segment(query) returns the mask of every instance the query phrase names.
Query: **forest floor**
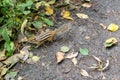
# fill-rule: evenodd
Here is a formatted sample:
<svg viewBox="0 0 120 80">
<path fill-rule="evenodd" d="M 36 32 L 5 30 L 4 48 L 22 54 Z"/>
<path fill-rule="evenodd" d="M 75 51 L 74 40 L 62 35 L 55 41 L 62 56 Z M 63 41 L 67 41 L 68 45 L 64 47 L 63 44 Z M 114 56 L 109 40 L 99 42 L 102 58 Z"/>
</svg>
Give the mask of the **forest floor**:
<svg viewBox="0 0 120 80">
<path fill-rule="evenodd" d="M 40 56 L 40 61 L 37 63 L 33 65 L 23 64 L 17 64 L 15 67 L 15 69 L 20 70 L 20 71 L 16 79 L 21 76 L 23 77 L 23 80 L 102 80 L 102 76 L 100 71 L 93 70 L 88 68 L 89 67 L 93 64 L 97 63 L 96 62 L 96 60 L 91 56 L 94 55 L 98 57 L 104 62 L 106 63 L 106 60 L 109 60 L 109 66 L 103 73 L 106 79 L 107 80 L 120 80 L 120 75 L 119 77 L 120 71 L 120 63 L 119 65 L 120 59 L 120 46 L 119 42 L 120 38 L 120 30 L 119 30 L 115 32 L 109 32 L 109 31 L 102 28 L 99 24 L 102 23 L 107 26 L 112 23 L 114 23 L 118 25 L 120 25 L 120 0 L 91 0 L 92 5 L 93 3 L 92 7 L 88 8 L 81 7 L 75 10 L 71 11 L 71 15 L 74 20 L 73 21 L 63 20 L 57 20 L 58 23 L 54 26 L 59 27 L 60 27 L 65 24 L 67 24 L 69 28 L 70 26 L 70 31 L 69 31 L 65 33 L 58 39 L 48 44 L 45 44 L 36 49 L 33 50 L 33 54 Z M 55 54 L 59 51 L 61 46 L 68 46 L 72 51 L 79 52 L 79 48 L 86 48 L 89 50 L 89 54 L 88 56 L 84 56 L 80 54 L 77 57 L 77 67 L 72 64 L 71 59 L 66 59 L 59 64 L 57 64 Z M 108 49 L 104 47 L 103 43 L 107 40 L 105 39 L 112 38 L 110 37 L 114 37 L 118 39 L 118 44 L 115 46 Z M 76 13 L 83 13 L 88 15 L 90 17 L 87 19 L 81 19 L 76 16 Z M 80 69 L 83 69 L 87 71 L 93 78 L 86 77 L 81 75 L 80 73 Z"/>
</svg>

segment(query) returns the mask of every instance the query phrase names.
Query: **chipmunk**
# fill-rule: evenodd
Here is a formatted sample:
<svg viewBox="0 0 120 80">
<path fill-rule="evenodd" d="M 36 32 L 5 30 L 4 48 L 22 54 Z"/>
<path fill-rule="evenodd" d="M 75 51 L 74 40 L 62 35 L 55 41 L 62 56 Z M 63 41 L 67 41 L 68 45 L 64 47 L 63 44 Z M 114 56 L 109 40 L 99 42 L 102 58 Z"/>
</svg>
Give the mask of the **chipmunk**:
<svg viewBox="0 0 120 80">
<path fill-rule="evenodd" d="M 37 49 L 39 46 L 47 41 L 52 42 L 54 39 L 55 35 L 60 34 L 68 29 L 68 26 L 66 25 L 62 27 L 54 30 L 50 30 L 48 29 L 45 31 L 41 32 L 41 34 L 35 36 L 27 39 L 25 42 L 29 42 L 30 43 L 38 45 L 36 47 Z"/>
</svg>

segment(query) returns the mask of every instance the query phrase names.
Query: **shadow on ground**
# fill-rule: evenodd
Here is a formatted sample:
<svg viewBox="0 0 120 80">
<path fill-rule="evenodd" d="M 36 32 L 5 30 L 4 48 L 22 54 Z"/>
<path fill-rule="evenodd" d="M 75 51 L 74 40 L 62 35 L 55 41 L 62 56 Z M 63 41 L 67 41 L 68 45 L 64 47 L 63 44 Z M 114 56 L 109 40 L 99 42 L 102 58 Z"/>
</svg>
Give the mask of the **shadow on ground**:
<svg viewBox="0 0 120 80">
<path fill-rule="evenodd" d="M 72 10 L 72 15 L 74 19 L 75 20 L 72 22 L 67 21 L 67 22 L 62 21 L 64 20 L 58 21 L 59 23 L 55 26 L 62 26 L 60 25 L 69 23 L 70 25 L 71 30 L 66 33 L 67 35 L 62 36 L 61 38 L 57 40 L 52 43 L 48 44 L 47 47 L 43 46 L 39 47 L 39 48 L 34 50 L 33 53 L 41 57 L 40 61 L 36 64 L 32 65 L 24 64 L 19 64 L 15 67 L 19 68 L 20 72 L 18 76 L 19 77 L 20 76 L 24 77 L 24 80 L 102 80 L 102 76 L 101 76 L 100 72 L 94 71 L 90 69 L 87 68 L 94 63 L 95 63 L 95 60 L 90 56 L 94 55 L 102 59 L 103 61 L 110 60 L 110 66 L 108 70 L 104 71 L 104 72 L 106 79 L 107 80 L 120 80 L 120 75 L 119 77 L 120 71 L 120 63 L 119 65 L 120 59 L 120 44 L 116 45 L 118 46 L 113 47 L 110 49 L 106 49 L 103 45 L 104 41 L 108 38 L 112 37 L 116 37 L 118 40 L 119 41 L 120 34 L 120 30 L 119 30 L 116 32 L 112 33 L 106 30 L 102 29 L 99 25 L 99 23 L 102 23 L 107 26 L 111 23 L 115 23 L 119 25 L 120 25 L 120 0 L 91 0 L 93 4 L 93 6 L 92 7 L 87 9 L 85 8 L 80 8 L 79 10 L 73 11 Z M 56 62 L 55 53 L 60 50 L 60 47 L 64 45 L 69 46 L 72 50 L 77 51 L 79 51 L 79 48 L 87 48 L 89 51 L 89 56 L 85 56 L 85 57 L 79 54 L 77 58 L 78 60 L 78 64 L 79 68 L 75 67 L 71 61 L 72 60 L 68 59 L 64 60 L 61 64 L 57 64 Z M 81 76 L 79 67 L 80 68 L 82 68 L 86 70 L 89 74 L 93 76 L 93 79 L 88 78 Z M 90 18 L 86 20 L 80 19 L 74 14 L 80 12 L 81 12 L 86 14 L 90 16 Z M 86 35 L 90 37 L 90 39 L 86 39 Z"/>
</svg>

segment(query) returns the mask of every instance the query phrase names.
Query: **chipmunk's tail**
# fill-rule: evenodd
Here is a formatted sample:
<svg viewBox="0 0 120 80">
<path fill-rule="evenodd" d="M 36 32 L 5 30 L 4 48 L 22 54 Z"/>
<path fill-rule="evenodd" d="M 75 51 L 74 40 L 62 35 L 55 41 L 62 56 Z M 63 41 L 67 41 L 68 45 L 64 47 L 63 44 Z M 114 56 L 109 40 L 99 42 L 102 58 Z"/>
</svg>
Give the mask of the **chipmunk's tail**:
<svg viewBox="0 0 120 80">
<path fill-rule="evenodd" d="M 57 34 L 59 34 L 63 33 L 63 32 L 68 30 L 70 28 L 66 25 L 63 26 L 55 30 L 56 35 Z"/>
</svg>

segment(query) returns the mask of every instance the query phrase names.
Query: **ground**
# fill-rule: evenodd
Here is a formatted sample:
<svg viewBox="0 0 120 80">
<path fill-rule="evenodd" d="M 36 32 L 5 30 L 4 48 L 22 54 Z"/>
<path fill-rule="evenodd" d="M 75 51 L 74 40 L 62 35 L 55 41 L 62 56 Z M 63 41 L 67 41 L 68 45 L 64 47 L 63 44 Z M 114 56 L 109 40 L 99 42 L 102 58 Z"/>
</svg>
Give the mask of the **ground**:
<svg viewBox="0 0 120 80">
<path fill-rule="evenodd" d="M 15 78 L 17 78 L 20 76 L 24 77 L 24 80 L 102 80 L 102 76 L 101 76 L 100 72 L 91 70 L 87 67 L 97 62 L 92 58 L 92 55 L 94 55 L 98 57 L 104 61 L 109 60 L 110 60 L 110 64 L 109 68 L 105 71 L 104 72 L 106 79 L 107 80 L 119 80 L 120 78 L 119 73 L 120 75 L 120 63 L 119 65 L 120 57 L 120 48 L 119 44 L 109 49 L 106 49 L 103 45 L 104 41 L 108 38 L 113 37 L 117 38 L 119 42 L 120 33 L 119 29 L 118 31 L 113 33 L 106 30 L 105 30 L 99 26 L 99 23 L 102 23 L 107 26 L 111 23 L 114 23 L 120 25 L 120 11 L 120 4 L 119 6 L 120 0 L 92 0 L 90 1 L 94 4 L 93 5 L 92 7 L 87 9 L 81 7 L 80 9 L 71 11 L 72 16 L 74 19 L 74 21 L 58 20 L 58 22 L 55 26 L 59 27 L 63 24 L 68 24 L 68 22 L 71 29 L 68 32 L 61 36 L 61 38 L 56 40 L 53 42 L 52 43 L 43 45 L 38 48 L 33 50 L 33 53 L 41 57 L 40 61 L 36 64 L 32 65 L 24 64 L 18 64 L 17 63 L 16 68 L 20 70 L 20 71 L 17 77 Z M 62 63 L 58 64 L 56 62 L 55 53 L 59 51 L 61 46 L 63 46 L 65 45 L 69 47 L 74 51 L 79 51 L 79 48 L 87 48 L 89 51 L 89 56 L 82 56 L 80 53 L 77 58 L 78 60 L 78 64 L 79 68 L 74 66 L 70 59 L 65 59 Z M 90 18 L 86 20 L 80 19 L 74 14 L 78 13 L 80 12 L 84 13 L 88 15 L 89 15 Z M 80 68 L 85 69 L 92 77 L 93 75 L 93 79 L 88 78 L 80 75 Z M 91 37 L 88 39 L 86 39 L 87 36 Z"/>
</svg>

